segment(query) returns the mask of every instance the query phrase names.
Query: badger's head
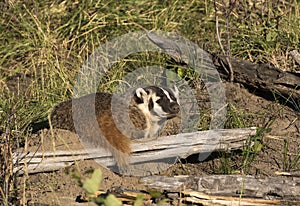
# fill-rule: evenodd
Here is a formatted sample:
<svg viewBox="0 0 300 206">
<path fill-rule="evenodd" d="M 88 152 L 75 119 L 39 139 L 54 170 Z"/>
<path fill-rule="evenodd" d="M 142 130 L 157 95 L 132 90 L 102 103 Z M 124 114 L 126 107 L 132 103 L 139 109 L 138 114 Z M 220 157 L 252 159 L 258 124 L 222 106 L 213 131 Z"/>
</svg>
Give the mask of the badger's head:
<svg viewBox="0 0 300 206">
<path fill-rule="evenodd" d="M 142 88 L 137 88 L 135 91 L 134 98 L 138 108 L 142 111 L 142 113 L 152 121 L 157 121 L 169 119 L 173 118 L 178 115 L 180 110 L 179 99 L 179 92 L 176 86 L 174 86 L 174 89 L 164 88 L 156 86 L 149 86 Z"/>
</svg>

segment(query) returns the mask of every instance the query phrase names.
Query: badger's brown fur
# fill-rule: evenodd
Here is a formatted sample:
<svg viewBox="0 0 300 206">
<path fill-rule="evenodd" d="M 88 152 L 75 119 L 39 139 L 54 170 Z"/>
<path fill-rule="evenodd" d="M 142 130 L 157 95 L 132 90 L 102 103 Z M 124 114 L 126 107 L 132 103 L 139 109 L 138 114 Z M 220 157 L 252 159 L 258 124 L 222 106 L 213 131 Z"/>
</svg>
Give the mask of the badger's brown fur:
<svg viewBox="0 0 300 206">
<path fill-rule="evenodd" d="M 92 146 L 98 145 L 110 151 L 116 159 L 119 166 L 128 164 L 128 156 L 132 152 L 130 147 L 132 139 L 145 138 L 150 138 L 158 136 L 166 120 L 175 117 L 179 112 L 178 90 L 175 86 L 175 90 L 166 89 L 155 86 L 150 86 L 136 89 L 128 96 L 121 95 L 114 101 L 111 107 L 113 95 L 108 93 L 100 93 L 90 94 L 76 99 L 65 101 L 57 105 L 53 110 L 51 116 L 51 123 L 54 128 L 58 128 L 70 130 L 76 132 L 84 142 L 88 142 Z"/>
</svg>

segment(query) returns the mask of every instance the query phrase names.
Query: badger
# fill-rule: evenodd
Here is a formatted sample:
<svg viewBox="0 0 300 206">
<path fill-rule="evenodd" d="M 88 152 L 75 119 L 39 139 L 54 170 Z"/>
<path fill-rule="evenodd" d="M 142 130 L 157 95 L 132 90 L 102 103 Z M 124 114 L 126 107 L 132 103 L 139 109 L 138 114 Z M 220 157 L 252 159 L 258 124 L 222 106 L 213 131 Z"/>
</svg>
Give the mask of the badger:
<svg viewBox="0 0 300 206">
<path fill-rule="evenodd" d="M 179 96 L 179 91 L 175 85 L 173 89 L 155 86 L 147 86 L 143 87 L 135 88 L 132 92 L 121 95 L 116 95 L 100 92 L 91 94 L 78 98 L 71 99 L 60 103 L 53 108 L 50 119 L 52 127 L 69 130 L 75 132 L 93 146 L 97 145 L 110 151 L 116 160 L 118 166 L 128 165 L 128 161 L 131 151 L 131 142 L 140 139 L 145 139 L 154 138 L 159 136 L 167 120 L 178 116 L 180 111 Z"/>
</svg>

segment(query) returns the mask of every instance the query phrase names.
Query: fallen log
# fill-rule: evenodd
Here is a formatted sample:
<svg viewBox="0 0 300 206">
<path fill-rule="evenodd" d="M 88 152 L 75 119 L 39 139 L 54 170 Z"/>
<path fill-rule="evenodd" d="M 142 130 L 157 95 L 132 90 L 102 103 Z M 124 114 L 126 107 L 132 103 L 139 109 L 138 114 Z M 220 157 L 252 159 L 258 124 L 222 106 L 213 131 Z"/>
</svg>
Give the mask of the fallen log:
<svg viewBox="0 0 300 206">
<path fill-rule="evenodd" d="M 265 98 L 270 99 L 281 100 L 281 102 L 290 106 L 291 108 L 299 110 L 300 106 L 300 74 L 281 70 L 281 69 L 265 64 L 257 64 L 247 61 L 231 57 L 219 55 L 211 55 L 207 52 L 198 48 L 197 45 L 192 45 L 184 39 L 172 39 L 172 35 L 165 37 L 159 35 L 159 33 L 152 32 L 148 32 L 147 37 L 157 46 L 170 56 L 171 56 L 174 61 L 182 65 L 195 65 L 195 61 L 201 62 L 197 66 L 202 67 L 203 76 L 208 75 L 216 68 L 220 75 L 225 80 L 230 80 L 232 75 L 234 83 L 235 82 L 243 84 L 246 88 L 251 89 L 257 94 Z M 215 67 L 213 69 L 212 63 Z M 295 56 L 294 51 L 293 55 Z"/>
<path fill-rule="evenodd" d="M 245 175 L 204 175 L 202 176 L 181 176 L 173 177 L 153 176 L 143 177 L 140 181 L 151 189 L 162 190 L 166 190 L 171 192 L 182 191 L 182 193 L 187 202 L 197 203 L 205 205 L 215 204 L 218 205 L 296 205 L 300 203 L 300 178 L 294 177 L 273 177 L 257 178 L 253 176 Z"/>
<path fill-rule="evenodd" d="M 199 176 L 176 176 L 172 177 L 158 176 L 148 176 L 140 179 L 140 183 L 145 185 L 149 188 L 146 190 L 130 190 L 126 188 L 117 187 L 109 191 L 113 194 L 125 205 L 133 204 L 137 197 L 143 196 L 143 201 L 147 202 L 148 204 L 156 198 L 159 199 L 167 199 L 170 205 L 205 205 L 209 206 L 214 205 L 223 206 L 234 205 L 238 206 L 242 205 L 247 206 L 267 206 L 280 205 L 284 206 L 289 205 L 299 205 L 300 201 L 300 178 L 272 177 L 257 178 L 249 175 L 203 175 Z M 99 191 L 93 195 L 99 196 L 107 194 L 107 191 Z M 86 201 L 89 199 L 85 196 L 81 196 L 80 201 Z M 156 197 L 151 196 L 151 192 L 156 192 Z"/>
<path fill-rule="evenodd" d="M 208 154 L 214 151 L 227 151 L 241 149 L 248 143 L 250 136 L 256 134 L 256 127 L 251 128 L 237 129 L 228 129 L 201 131 L 190 133 L 184 133 L 176 135 L 165 136 L 149 141 L 134 142 L 132 146 L 133 152 L 130 158 L 130 164 L 134 166 L 139 165 L 143 165 L 148 163 L 152 166 L 158 164 L 166 168 L 172 165 L 179 158 L 185 158 L 192 154 Z M 103 166 L 113 170 L 122 174 L 135 174 L 132 170 L 127 172 L 125 171 L 119 171 L 116 167 L 116 163 L 109 152 L 103 149 L 95 149 L 91 149 L 56 151 L 37 151 L 14 153 L 14 165 L 16 165 L 14 169 L 15 172 L 23 173 L 25 169 L 27 174 L 52 171 L 68 166 L 79 160 L 94 159 Z M 141 173 L 141 167 L 137 176 L 143 176 L 148 174 L 147 171 Z M 152 174 L 159 171 L 151 170 Z M 166 163 L 165 159 L 172 159 Z"/>
<path fill-rule="evenodd" d="M 229 58 L 234 74 L 234 81 L 243 84 L 247 88 L 252 89 L 257 94 L 270 99 L 277 98 L 287 104 L 295 108 L 300 106 L 300 74 L 291 72 L 284 71 L 275 67 L 271 66 L 267 64 L 257 64 L 247 61 L 231 57 L 227 58 L 224 56 L 214 56 L 214 64 L 219 72 L 226 75 L 224 68 L 228 68 L 229 66 L 227 60 Z"/>
</svg>

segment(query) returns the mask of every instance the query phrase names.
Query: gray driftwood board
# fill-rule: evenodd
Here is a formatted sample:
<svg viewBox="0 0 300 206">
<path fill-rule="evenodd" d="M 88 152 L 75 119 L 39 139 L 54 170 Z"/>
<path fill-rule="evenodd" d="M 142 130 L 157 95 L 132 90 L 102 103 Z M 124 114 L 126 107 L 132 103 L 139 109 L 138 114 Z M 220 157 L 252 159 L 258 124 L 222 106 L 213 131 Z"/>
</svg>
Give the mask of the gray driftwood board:
<svg viewBox="0 0 300 206">
<path fill-rule="evenodd" d="M 226 151 L 235 150 L 243 148 L 251 136 L 256 134 L 256 127 L 251 128 L 237 129 L 227 129 L 202 131 L 191 133 L 184 133 L 176 135 L 165 136 L 146 142 L 134 142 L 132 145 L 133 152 L 130 158 L 130 163 L 134 165 L 143 162 L 159 161 L 160 159 L 173 158 L 185 158 L 190 155 L 200 153 L 200 154 L 209 153 L 215 151 Z M 40 152 L 42 151 L 15 153 L 14 156 L 14 161 L 17 166 L 13 169 L 21 173 L 25 167 L 29 174 L 34 173 L 58 170 L 59 169 L 70 165 L 74 163 L 74 161 L 88 159 L 94 159 L 102 164 L 102 166 L 109 168 L 113 168 L 117 165 L 106 150 L 96 149 L 87 149 L 89 150 L 63 151 Z M 172 166 L 170 162 L 167 166 Z M 144 176 L 141 174 L 137 176 Z"/>
<path fill-rule="evenodd" d="M 173 177 L 153 176 L 143 177 L 140 181 L 144 184 L 153 189 L 163 190 L 167 190 L 171 192 L 181 191 L 184 200 L 191 203 L 203 205 L 272 205 L 300 205 L 300 177 L 282 177 L 278 176 L 272 177 L 257 178 L 253 176 L 245 175 L 204 175 L 202 176 L 181 176 Z"/>
</svg>

